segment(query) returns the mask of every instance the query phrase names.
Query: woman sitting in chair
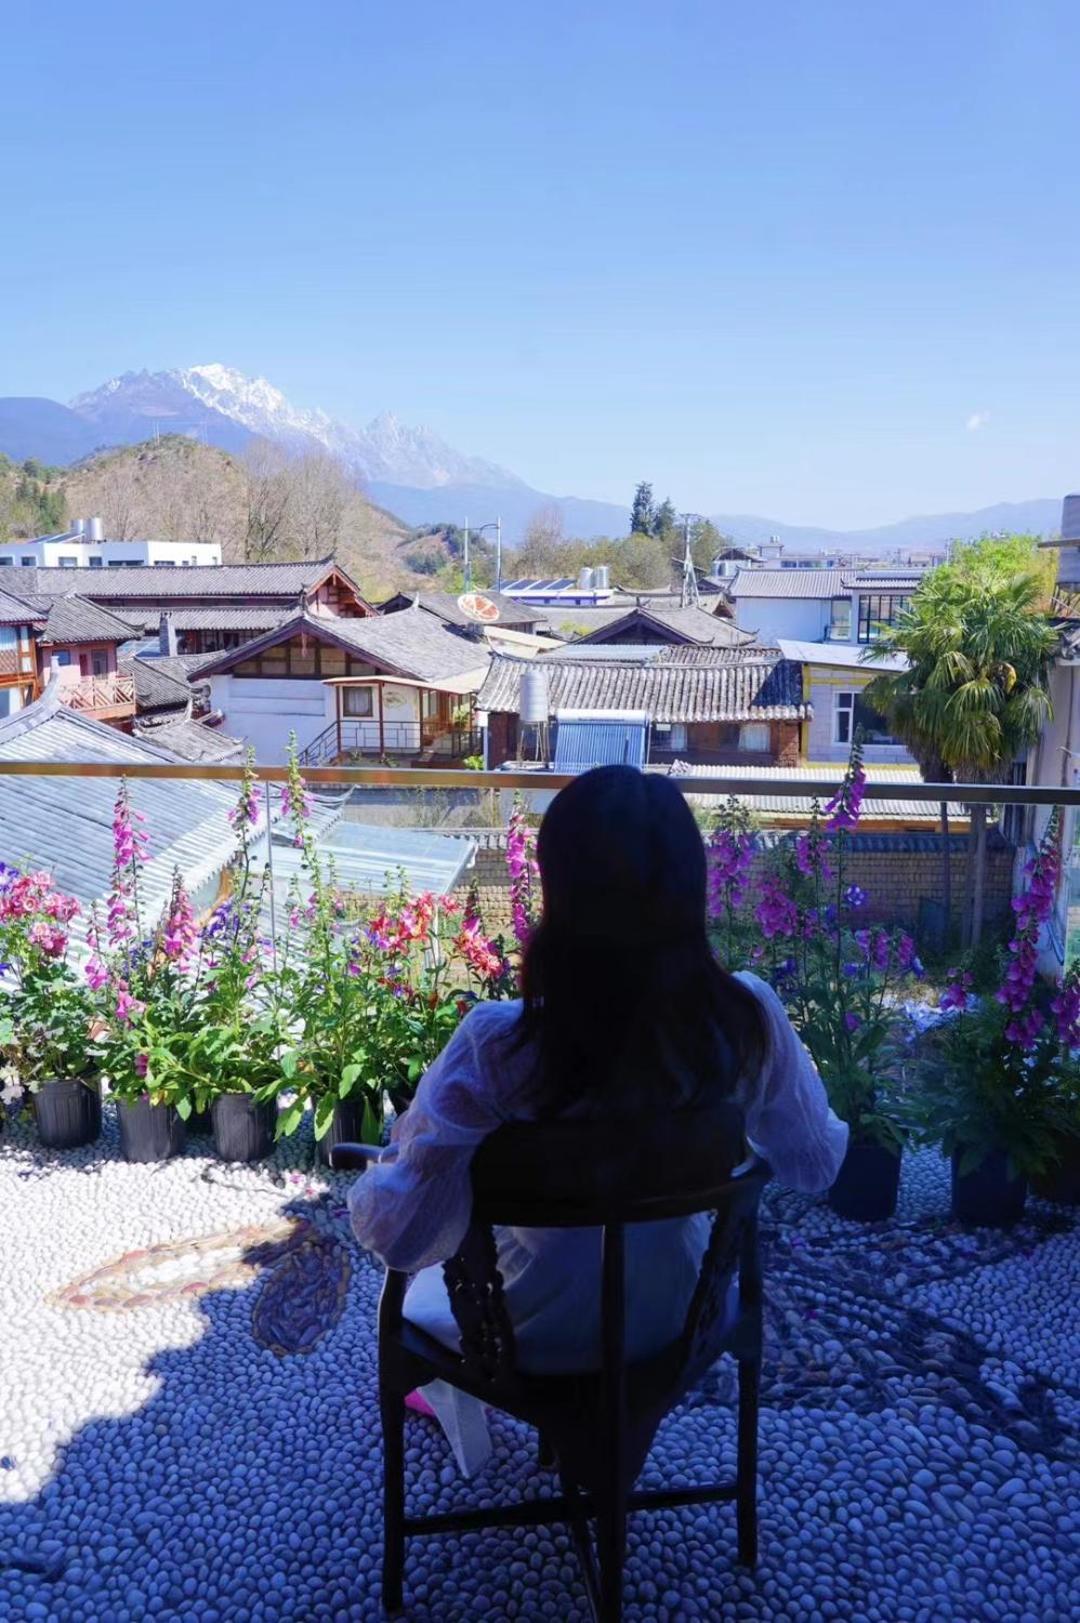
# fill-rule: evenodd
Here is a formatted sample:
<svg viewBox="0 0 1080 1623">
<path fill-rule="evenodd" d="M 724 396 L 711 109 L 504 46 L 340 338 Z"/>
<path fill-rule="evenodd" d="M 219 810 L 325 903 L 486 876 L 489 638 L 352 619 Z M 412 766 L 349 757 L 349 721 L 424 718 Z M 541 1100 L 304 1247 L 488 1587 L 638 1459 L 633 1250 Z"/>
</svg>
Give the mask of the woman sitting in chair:
<svg viewBox="0 0 1080 1623">
<path fill-rule="evenodd" d="M 831 1185 L 845 1153 L 849 1129 L 830 1111 L 821 1079 L 772 988 L 750 973 L 729 974 L 715 961 L 706 932 L 706 858 L 702 837 L 683 796 L 668 779 L 613 765 L 585 773 L 556 795 L 540 827 L 537 852 L 543 891 L 543 916 L 524 949 L 521 1000 L 476 1005 L 420 1083 L 414 1101 L 395 1125 L 391 1145 L 350 1189 L 349 1205 L 356 1238 L 394 1269 L 416 1273 L 405 1298 L 405 1316 L 451 1347 L 459 1342 L 440 1267 L 465 1237 L 471 1210 L 470 1160 L 480 1142 L 507 1121 L 596 1114 L 637 1120 L 646 1139 L 658 1114 L 735 1099 L 743 1108 L 747 1138 L 787 1186 L 812 1193 Z M 595 1229 L 499 1230 L 499 1263 L 521 1368 L 539 1373 L 596 1368 L 600 1361 L 600 1231 Z M 642 1359 L 668 1345 L 682 1329 L 708 1239 L 709 1217 L 705 1215 L 635 1225 L 627 1230 L 626 1356 Z M 487 1454 L 477 1401 L 437 1381 L 423 1389 L 470 1475 Z"/>
</svg>

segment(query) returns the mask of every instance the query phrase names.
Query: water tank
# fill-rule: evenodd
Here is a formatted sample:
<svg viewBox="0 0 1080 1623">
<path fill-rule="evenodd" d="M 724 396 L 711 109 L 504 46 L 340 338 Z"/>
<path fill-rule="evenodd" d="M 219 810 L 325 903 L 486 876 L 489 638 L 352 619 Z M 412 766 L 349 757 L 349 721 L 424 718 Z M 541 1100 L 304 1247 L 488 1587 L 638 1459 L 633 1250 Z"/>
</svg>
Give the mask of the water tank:
<svg viewBox="0 0 1080 1623">
<path fill-rule="evenodd" d="M 523 725 L 538 725 L 547 723 L 549 716 L 548 672 L 539 666 L 531 666 L 522 673 L 520 685 L 520 720 Z"/>
<path fill-rule="evenodd" d="M 579 572 L 577 585 L 579 590 L 585 591 L 593 589 L 593 570 L 588 567 L 582 567 Z"/>
<path fill-rule="evenodd" d="M 88 540 L 92 542 L 100 542 L 104 540 L 104 529 L 102 517 L 92 517 L 86 523 L 86 532 Z"/>
<path fill-rule="evenodd" d="M 75 519 L 72 524 L 72 533 L 81 537 L 85 535 L 87 521 L 83 519 Z"/>
<path fill-rule="evenodd" d="M 1061 524 L 1061 538 L 1063 542 L 1074 544 L 1080 544 L 1080 494 L 1070 494 L 1065 496 L 1063 502 Z"/>
<path fill-rule="evenodd" d="M 610 570 L 608 565 L 599 565 L 593 571 L 593 585 L 596 590 L 601 591 L 606 591 L 610 589 Z"/>
</svg>

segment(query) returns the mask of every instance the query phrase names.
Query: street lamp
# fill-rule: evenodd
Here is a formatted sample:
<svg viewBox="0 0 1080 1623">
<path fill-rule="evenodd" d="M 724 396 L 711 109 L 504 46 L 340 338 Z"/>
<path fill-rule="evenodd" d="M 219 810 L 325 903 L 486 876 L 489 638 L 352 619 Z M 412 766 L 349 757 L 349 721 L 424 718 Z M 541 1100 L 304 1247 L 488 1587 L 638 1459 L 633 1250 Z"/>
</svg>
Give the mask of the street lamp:
<svg viewBox="0 0 1080 1623">
<path fill-rule="evenodd" d="M 474 528 L 473 534 L 480 535 L 485 531 L 494 529 L 496 533 L 496 591 L 501 591 L 501 515 L 494 520 Z M 467 516 L 464 522 L 464 544 L 463 553 L 465 590 L 471 590 L 471 563 L 469 550 L 470 528 Z"/>
</svg>

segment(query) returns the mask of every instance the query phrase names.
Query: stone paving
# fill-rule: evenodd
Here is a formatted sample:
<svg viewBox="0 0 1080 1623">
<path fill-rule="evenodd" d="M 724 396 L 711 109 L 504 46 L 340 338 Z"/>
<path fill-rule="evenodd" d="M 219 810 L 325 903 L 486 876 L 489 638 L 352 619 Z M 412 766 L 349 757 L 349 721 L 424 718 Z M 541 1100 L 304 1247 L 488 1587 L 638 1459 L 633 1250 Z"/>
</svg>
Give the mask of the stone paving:
<svg viewBox="0 0 1080 1623">
<path fill-rule="evenodd" d="M 349 1239 L 341 1179 L 305 1170 L 311 1141 L 294 1140 L 259 1169 L 222 1166 L 197 1138 L 176 1163 L 131 1168 L 119 1161 L 111 1110 L 94 1148 L 46 1157 L 20 1127 L 0 1139 L 0 1219 L 4 1324 L 0 1355 L 0 1618 L 123 1623 L 146 1617 L 214 1621 L 378 1618 L 380 1448 L 374 1388 L 374 1314 L 380 1271 Z M 959 1231 L 947 1222 L 947 1174 L 940 1158 L 926 1152 L 907 1158 L 898 1219 L 868 1228 L 841 1222 L 819 1201 L 772 1189 L 766 1207 L 770 1339 L 761 1428 L 762 1562 L 753 1576 L 735 1567 L 732 1508 L 695 1508 L 635 1519 L 627 1562 L 627 1620 L 827 1618 L 1072 1623 L 1080 1593 L 1080 1245 L 1076 1212 L 1032 1203 L 1026 1221 L 1010 1234 Z M 560 1528 L 417 1540 L 409 1547 L 407 1617 L 441 1623 L 470 1619 L 585 1618 L 584 1596 L 567 1537 Z M 496 1416 L 494 1467 L 471 1484 L 462 1483 L 432 1422 L 409 1417 L 410 1478 L 415 1504 L 432 1507 L 555 1491 L 552 1477 L 536 1474 L 534 1440 L 524 1428 Z M 644 1481 L 687 1481 L 733 1470 L 733 1373 L 722 1363 L 691 1401 L 665 1422 Z"/>
</svg>

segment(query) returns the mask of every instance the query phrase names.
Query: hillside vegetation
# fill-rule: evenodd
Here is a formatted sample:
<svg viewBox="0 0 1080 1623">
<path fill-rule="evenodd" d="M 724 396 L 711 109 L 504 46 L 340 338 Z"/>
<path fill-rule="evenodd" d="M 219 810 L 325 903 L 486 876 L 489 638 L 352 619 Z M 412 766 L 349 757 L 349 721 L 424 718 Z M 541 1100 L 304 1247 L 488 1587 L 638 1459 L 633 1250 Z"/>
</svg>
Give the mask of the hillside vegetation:
<svg viewBox="0 0 1080 1623">
<path fill-rule="evenodd" d="M 258 562 L 335 555 L 370 597 L 384 596 L 429 577 L 411 567 L 408 555 L 415 542 L 414 531 L 364 497 L 335 458 L 319 455 L 294 456 L 261 441 L 238 457 L 185 436 L 166 436 L 140 445 L 102 452 L 68 469 L 46 468 L 36 463 L 0 463 L 0 534 L 26 536 L 60 530 L 75 517 L 101 516 L 110 540 L 145 538 L 218 542 L 225 560 Z"/>
</svg>

